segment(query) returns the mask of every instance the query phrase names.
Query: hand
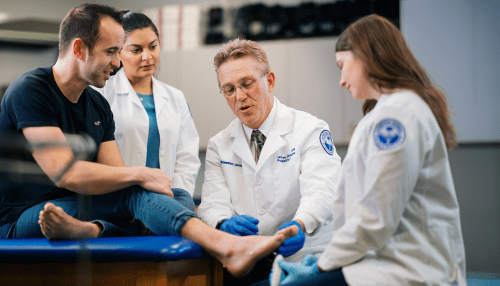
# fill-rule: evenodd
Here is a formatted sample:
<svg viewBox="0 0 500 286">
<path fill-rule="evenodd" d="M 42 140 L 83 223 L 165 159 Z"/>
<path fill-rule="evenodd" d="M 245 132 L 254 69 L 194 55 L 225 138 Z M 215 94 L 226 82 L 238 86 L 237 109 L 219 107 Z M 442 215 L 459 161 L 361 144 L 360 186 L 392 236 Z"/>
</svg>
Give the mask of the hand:
<svg viewBox="0 0 500 286">
<path fill-rule="evenodd" d="M 220 230 L 229 233 L 240 236 L 253 235 L 257 235 L 258 229 L 257 225 L 260 221 L 248 215 L 237 215 L 239 216 L 234 216 L 228 219 L 221 224 Z"/>
<path fill-rule="evenodd" d="M 281 260 L 276 263 L 281 267 L 282 271 L 281 280 L 280 285 L 286 285 L 295 282 L 300 279 L 307 276 L 311 275 L 315 273 L 319 273 L 317 266 L 317 259 L 314 255 L 308 254 L 303 259 L 299 265 L 294 263 Z M 270 277 L 270 282 L 271 284 L 272 271 Z"/>
<path fill-rule="evenodd" d="M 174 198 L 174 194 L 170 188 L 171 180 L 164 172 L 159 169 L 153 168 L 144 167 L 140 167 L 142 171 L 141 175 L 140 186 L 146 190 L 158 193 L 167 195 Z"/>
<path fill-rule="evenodd" d="M 314 266 L 312 265 L 317 264 L 318 258 L 315 256 L 311 254 L 307 254 L 302 260 L 300 264 L 300 265 L 307 266 Z"/>
<path fill-rule="evenodd" d="M 284 242 L 278 249 L 278 254 L 280 254 L 286 257 L 293 255 L 303 247 L 305 240 L 305 235 L 300 224 L 296 221 L 288 221 L 278 228 L 278 230 L 279 230 L 295 225 L 298 227 L 298 233 L 294 236 L 284 241 Z"/>
</svg>

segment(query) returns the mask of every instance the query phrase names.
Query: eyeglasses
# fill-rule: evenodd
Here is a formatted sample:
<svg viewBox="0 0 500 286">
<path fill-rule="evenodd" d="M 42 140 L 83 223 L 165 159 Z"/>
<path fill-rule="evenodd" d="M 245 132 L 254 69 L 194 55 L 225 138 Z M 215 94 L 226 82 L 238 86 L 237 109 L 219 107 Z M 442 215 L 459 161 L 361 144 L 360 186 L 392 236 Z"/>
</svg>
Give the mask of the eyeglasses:
<svg viewBox="0 0 500 286">
<path fill-rule="evenodd" d="M 236 94 L 236 89 L 239 88 L 242 92 L 246 92 L 250 90 L 254 87 L 256 82 L 266 75 L 267 75 L 267 72 L 264 72 L 259 78 L 255 79 L 249 79 L 245 80 L 236 86 L 232 85 L 226 86 L 220 89 L 220 93 L 227 97 L 232 97 Z"/>
</svg>

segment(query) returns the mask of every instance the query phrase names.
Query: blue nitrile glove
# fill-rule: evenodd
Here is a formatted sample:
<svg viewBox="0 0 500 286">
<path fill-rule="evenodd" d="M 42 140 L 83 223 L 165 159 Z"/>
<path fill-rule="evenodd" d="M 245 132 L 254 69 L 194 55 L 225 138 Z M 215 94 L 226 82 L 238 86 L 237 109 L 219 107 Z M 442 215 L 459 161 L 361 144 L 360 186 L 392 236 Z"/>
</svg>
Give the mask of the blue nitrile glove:
<svg viewBox="0 0 500 286">
<path fill-rule="evenodd" d="M 313 266 L 317 264 L 318 258 L 315 256 L 311 254 L 307 254 L 302 260 L 300 264 L 300 266 L 304 266 L 308 267 Z M 281 285 L 287 276 L 286 277 L 285 272 L 282 268 L 280 280 L 281 281 L 280 283 Z M 272 277 L 274 269 L 273 267 L 269 276 L 269 282 L 271 286 L 272 284 Z M 279 260 L 277 263 L 278 263 L 279 266 Z"/>
<path fill-rule="evenodd" d="M 230 218 L 223 222 L 219 230 L 229 233 L 240 236 L 253 235 L 257 235 L 258 229 L 257 225 L 260 221 L 248 215 L 238 215 Z"/>
<path fill-rule="evenodd" d="M 319 272 L 317 265 L 317 258 L 312 255 L 308 254 L 301 262 L 300 264 L 294 264 L 296 263 L 289 262 L 282 260 L 278 261 L 278 265 L 282 268 L 282 272 L 280 285 L 286 285 L 295 282 L 299 279 Z"/>
<path fill-rule="evenodd" d="M 294 236 L 284 241 L 284 242 L 278 249 L 278 254 L 280 254 L 286 257 L 293 255 L 303 247 L 305 239 L 305 235 L 303 231 L 302 230 L 301 225 L 296 221 L 288 221 L 278 228 L 278 230 L 280 230 L 286 228 L 290 226 L 295 225 L 297 226 L 299 230 L 297 234 Z"/>
<path fill-rule="evenodd" d="M 307 254 L 302 260 L 300 264 L 300 265 L 307 266 L 311 266 L 317 263 L 318 259 L 317 257 L 311 254 Z"/>
</svg>

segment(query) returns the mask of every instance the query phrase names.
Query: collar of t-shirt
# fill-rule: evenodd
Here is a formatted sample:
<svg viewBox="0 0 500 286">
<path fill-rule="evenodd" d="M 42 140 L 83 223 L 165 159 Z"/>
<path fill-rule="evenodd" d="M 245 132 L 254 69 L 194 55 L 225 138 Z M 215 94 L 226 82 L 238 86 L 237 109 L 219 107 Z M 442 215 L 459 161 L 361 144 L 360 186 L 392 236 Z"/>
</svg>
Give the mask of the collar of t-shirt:
<svg viewBox="0 0 500 286">
<path fill-rule="evenodd" d="M 271 112 L 263 123 L 258 129 L 264 136 L 268 137 L 274 123 L 275 118 L 276 114 L 276 109 L 277 102 L 276 104 L 276 99 L 274 99 L 274 103 Z M 251 140 L 251 136 L 252 132 L 254 129 L 248 127 L 243 124 L 242 124 L 245 135 L 246 138 L 253 155 L 255 156 L 255 144 L 252 144 Z"/>
</svg>

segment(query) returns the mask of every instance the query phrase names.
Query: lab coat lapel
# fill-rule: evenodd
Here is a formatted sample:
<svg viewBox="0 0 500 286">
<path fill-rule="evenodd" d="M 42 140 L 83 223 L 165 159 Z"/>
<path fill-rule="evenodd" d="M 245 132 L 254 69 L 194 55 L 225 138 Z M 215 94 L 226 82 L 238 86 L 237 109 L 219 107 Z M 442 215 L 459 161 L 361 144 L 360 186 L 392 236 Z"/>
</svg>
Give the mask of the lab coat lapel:
<svg viewBox="0 0 500 286">
<path fill-rule="evenodd" d="M 116 73 L 117 78 L 117 82 L 115 86 L 115 92 L 116 94 L 121 96 L 125 96 L 137 107 L 139 107 L 139 110 L 144 110 L 145 113 L 145 111 L 142 104 L 133 88 L 130 83 L 125 73 L 123 68 L 122 68 Z"/>
<path fill-rule="evenodd" d="M 232 152 L 242 159 L 247 165 L 255 169 L 256 165 L 255 160 L 250 150 L 247 140 L 246 140 L 244 132 L 241 121 L 235 119 L 234 125 L 231 131 L 231 138 L 234 138 L 231 148 Z"/>
<path fill-rule="evenodd" d="M 276 116 L 271 130 L 266 140 L 257 164 L 256 173 L 263 167 L 267 160 L 275 154 L 279 149 L 283 147 L 286 143 L 282 136 L 292 131 L 293 125 L 291 114 L 289 110 L 276 99 L 275 104 L 277 104 Z"/>
<path fill-rule="evenodd" d="M 285 145 L 285 141 L 282 138 L 277 132 L 273 132 L 274 127 L 270 133 L 266 140 L 263 148 L 260 155 L 257 165 L 256 172 L 258 172 L 269 158 L 278 150 L 283 146 Z"/>
<path fill-rule="evenodd" d="M 163 109 L 166 107 L 167 102 L 168 98 L 167 99 L 168 91 L 162 86 L 161 86 L 157 79 L 153 76 L 152 78 L 153 84 L 153 92 L 155 108 L 156 114 L 162 114 Z"/>
</svg>

